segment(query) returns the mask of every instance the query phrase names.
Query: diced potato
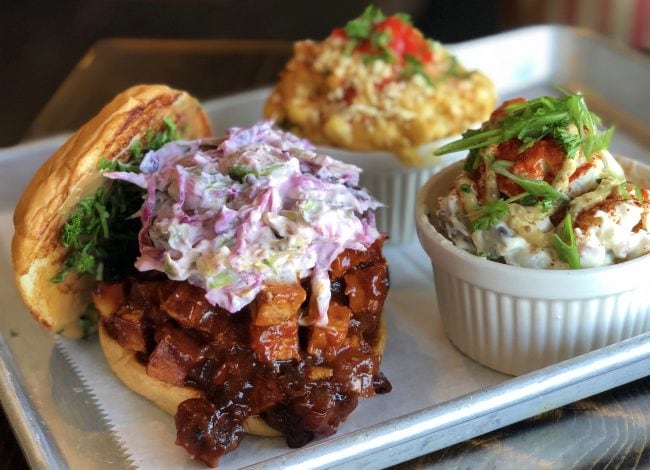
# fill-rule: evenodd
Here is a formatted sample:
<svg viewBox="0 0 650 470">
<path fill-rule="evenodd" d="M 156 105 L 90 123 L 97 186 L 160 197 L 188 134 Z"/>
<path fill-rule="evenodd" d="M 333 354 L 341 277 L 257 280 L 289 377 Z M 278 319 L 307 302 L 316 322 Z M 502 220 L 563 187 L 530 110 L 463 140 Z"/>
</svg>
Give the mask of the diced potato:
<svg viewBox="0 0 650 470">
<path fill-rule="evenodd" d="M 265 326 L 276 325 L 297 318 L 298 310 L 306 297 L 306 293 L 299 283 L 294 284 L 283 284 L 267 285 L 257 296 L 251 306 L 252 323 L 257 326 Z"/>
</svg>

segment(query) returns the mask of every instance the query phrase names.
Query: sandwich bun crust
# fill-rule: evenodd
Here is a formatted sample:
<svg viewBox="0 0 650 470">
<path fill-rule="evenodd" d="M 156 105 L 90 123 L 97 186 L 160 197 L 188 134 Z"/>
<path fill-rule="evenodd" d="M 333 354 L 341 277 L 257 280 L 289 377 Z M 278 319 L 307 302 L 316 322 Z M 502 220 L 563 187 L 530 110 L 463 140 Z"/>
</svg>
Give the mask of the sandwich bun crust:
<svg viewBox="0 0 650 470">
<path fill-rule="evenodd" d="M 42 165 L 25 190 L 14 212 L 15 233 L 12 242 L 12 255 L 14 276 L 19 292 L 30 311 L 44 326 L 55 331 L 61 331 L 67 336 L 79 336 L 78 318 L 86 309 L 91 300 L 90 291 L 93 279 L 70 272 L 61 283 L 55 284 L 50 280 L 61 270 L 67 251 L 60 241 L 60 232 L 71 211 L 81 199 L 95 192 L 103 183 L 103 178 L 98 170 L 98 164 L 103 158 L 108 160 L 121 159 L 128 155 L 127 149 L 135 139 L 144 137 L 149 130 L 162 129 L 164 117 L 170 119 L 175 123 L 184 139 L 193 139 L 211 136 L 209 121 L 197 100 L 187 93 L 161 85 L 139 85 L 120 93 L 93 118 L 70 137 L 65 144 Z"/>
<path fill-rule="evenodd" d="M 150 400 L 167 413 L 174 416 L 179 404 L 188 399 L 202 396 L 202 391 L 189 387 L 180 387 L 159 380 L 148 375 L 145 366 L 137 360 L 135 353 L 123 347 L 107 333 L 102 322 L 100 322 L 99 333 L 100 343 L 108 363 L 112 370 L 126 386 L 140 395 Z M 244 423 L 244 429 L 248 434 L 260 436 L 282 436 L 280 432 L 270 426 L 259 416 L 249 416 Z M 382 314 L 374 342 L 371 346 L 376 354 L 382 355 L 385 348 L 387 336 L 387 328 Z"/>
</svg>

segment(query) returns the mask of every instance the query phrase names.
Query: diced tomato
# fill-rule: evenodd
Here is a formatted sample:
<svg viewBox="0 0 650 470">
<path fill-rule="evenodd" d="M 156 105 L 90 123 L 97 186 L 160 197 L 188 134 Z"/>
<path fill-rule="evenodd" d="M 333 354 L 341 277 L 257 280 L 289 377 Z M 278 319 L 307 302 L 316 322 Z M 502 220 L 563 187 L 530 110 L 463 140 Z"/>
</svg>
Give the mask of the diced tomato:
<svg viewBox="0 0 650 470">
<path fill-rule="evenodd" d="M 347 39 L 347 34 L 345 33 L 345 29 L 340 27 L 332 30 L 331 35 L 333 37 L 343 39 Z"/>
<path fill-rule="evenodd" d="M 374 25 L 374 31 L 390 34 L 390 39 L 387 46 L 399 62 L 403 62 L 408 54 L 412 56 L 424 64 L 429 63 L 434 59 L 429 44 L 424 36 L 416 29 L 396 16 L 390 16 L 382 21 Z M 368 39 L 356 46 L 356 51 L 366 55 L 375 55 L 380 53 L 380 48 Z M 332 31 L 331 36 L 344 39 L 348 38 L 343 28 L 337 28 Z"/>
<path fill-rule="evenodd" d="M 389 33 L 392 36 L 388 46 L 398 57 L 402 58 L 407 55 L 411 55 L 424 63 L 430 62 L 432 58 L 430 47 L 423 35 L 410 25 L 406 23 L 396 16 L 390 16 L 383 21 L 376 25 L 376 30 Z"/>
</svg>

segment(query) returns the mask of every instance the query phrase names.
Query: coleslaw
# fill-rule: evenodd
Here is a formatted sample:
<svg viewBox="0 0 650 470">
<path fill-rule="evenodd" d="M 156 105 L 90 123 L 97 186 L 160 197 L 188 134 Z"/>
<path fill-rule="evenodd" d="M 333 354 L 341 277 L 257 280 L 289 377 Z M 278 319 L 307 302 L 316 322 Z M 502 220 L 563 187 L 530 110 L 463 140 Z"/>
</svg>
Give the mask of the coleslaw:
<svg viewBox="0 0 650 470">
<path fill-rule="evenodd" d="M 329 266 L 340 253 L 347 249 L 364 251 L 382 235 L 375 226 L 374 211 L 382 205 L 358 185 L 360 169 L 316 152 L 310 143 L 287 132 L 276 130 L 268 120 L 247 128 L 230 128 L 226 140 L 175 141 L 145 155 L 140 165 L 140 173 L 114 171 L 103 174 L 108 178 L 128 181 L 147 190 L 139 215 L 143 224 L 139 236 L 140 255 L 135 262 L 139 271 L 155 270 L 163 272 L 172 280 L 187 281 L 206 290 L 206 298 L 212 304 L 234 313 L 251 302 L 266 284 L 299 282 L 309 276 L 312 296 L 317 301 L 317 309 L 310 309 L 310 317 L 301 319 L 303 324 L 325 326 L 330 296 Z"/>
</svg>

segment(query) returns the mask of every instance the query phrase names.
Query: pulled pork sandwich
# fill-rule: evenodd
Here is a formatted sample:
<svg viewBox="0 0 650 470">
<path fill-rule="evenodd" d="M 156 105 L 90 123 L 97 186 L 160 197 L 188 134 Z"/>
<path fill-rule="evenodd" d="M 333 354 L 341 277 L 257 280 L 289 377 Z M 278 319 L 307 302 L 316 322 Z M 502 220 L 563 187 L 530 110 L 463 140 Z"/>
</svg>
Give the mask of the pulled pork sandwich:
<svg viewBox="0 0 650 470">
<path fill-rule="evenodd" d="M 316 435 L 331 435 L 355 408 L 359 398 L 390 391 L 391 386 L 379 369 L 387 332 L 381 314 L 388 287 L 387 265 L 381 251 L 384 236 L 375 229 L 373 210 L 381 205 L 358 186 L 359 169 L 316 153 L 309 143 L 263 122 L 248 129 L 231 129 L 226 139 L 209 138 L 209 123 L 197 102 L 190 95 L 159 86 L 142 86 L 125 91 L 79 131 L 37 172 L 16 209 L 13 248 L 15 278 L 27 306 L 44 325 L 66 335 L 79 332 L 72 312 L 89 324 L 88 303 L 100 314 L 99 338 L 109 365 L 126 385 L 176 417 L 177 442 L 193 456 L 215 467 L 220 456 L 236 448 L 246 433 L 265 436 L 284 435 L 290 448 L 305 445 Z"/>
</svg>

